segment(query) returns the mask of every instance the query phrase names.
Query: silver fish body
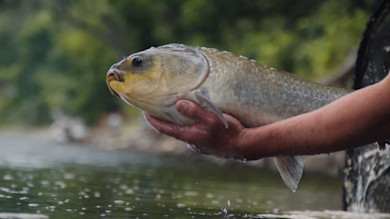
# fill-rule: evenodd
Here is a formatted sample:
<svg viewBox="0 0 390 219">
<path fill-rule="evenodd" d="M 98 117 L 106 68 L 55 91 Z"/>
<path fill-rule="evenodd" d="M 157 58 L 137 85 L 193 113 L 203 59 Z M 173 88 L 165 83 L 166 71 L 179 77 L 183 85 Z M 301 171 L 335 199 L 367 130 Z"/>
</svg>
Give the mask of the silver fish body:
<svg viewBox="0 0 390 219">
<path fill-rule="evenodd" d="M 289 73 L 260 65 L 254 61 L 241 56 L 236 56 L 229 52 L 201 47 L 192 47 L 180 44 L 169 44 L 136 53 L 113 65 L 107 73 L 106 81 L 112 93 L 119 96 L 128 103 L 161 119 L 181 125 L 195 123 L 181 114 L 176 110 L 174 103 L 179 99 L 188 99 L 196 102 L 204 108 L 217 114 L 227 128 L 227 124 L 223 117 L 222 112 L 232 115 L 242 122 L 244 126 L 251 127 L 264 125 L 317 109 L 351 92 L 345 89 L 330 87 L 306 80 Z M 276 157 L 275 162 L 282 177 L 287 186 L 295 191 L 303 172 L 303 158 L 299 156 L 287 156 L 285 157 Z M 144 60 L 141 65 L 138 60 Z"/>
<path fill-rule="evenodd" d="M 294 116 L 317 109 L 351 92 L 351 90 L 326 86 L 300 78 L 290 73 L 275 69 L 262 66 L 253 61 L 241 56 L 236 56 L 228 52 L 221 52 L 215 49 L 203 48 L 197 48 L 202 52 L 208 61 L 210 72 L 208 77 L 201 87 L 207 90 L 213 103 L 222 111 L 236 117 L 247 126 L 258 126 L 267 124 Z"/>
</svg>

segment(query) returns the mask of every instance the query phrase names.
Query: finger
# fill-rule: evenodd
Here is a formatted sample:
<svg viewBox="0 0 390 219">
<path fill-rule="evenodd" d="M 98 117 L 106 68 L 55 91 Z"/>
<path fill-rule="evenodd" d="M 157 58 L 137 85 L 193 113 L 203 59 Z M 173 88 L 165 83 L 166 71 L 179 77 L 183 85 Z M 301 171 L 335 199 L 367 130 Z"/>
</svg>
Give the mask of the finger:
<svg viewBox="0 0 390 219">
<path fill-rule="evenodd" d="M 228 114 L 223 114 L 226 120 L 229 125 L 229 128 L 227 129 L 234 130 L 240 130 L 244 129 L 244 127 L 240 121 L 234 117 Z"/>
<path fill-rule="evenodd" d="M 143 118 L 145 122 L 146 126 L 146 127 L 150 128 L 154 130 L 159 134 L 161 134 L 161 132 L 156 128 L 148 121 L 147 116 L 151 117 L 150 116 L 150 115 L 143 111 Z"/>
<path fill-rule="evenodd" d="M 145 117 L 149 123 L 161 132 L 162 132 L 177 139 L 184 141 L 188 143 L 193 143 L 200 139 L 208 138 L 209 136 L 209 132 L 199 125 L 183 126 L 179 126 L 169 122 L 163 121 L 150 115 L 146 113 L 145 112 Z"/>
<path fill-rule="evenodd" d="M 206 125 L 208 127 L 214 127 L 223 125 L 222 121 L 219 119 L 217 115 L 212 112 L 206 110 L 197 104 L 191 101 L 185 100 L 178 100 L 176 103 L 176 107 L 179 112 L 185 116 Z"/>
<path fill-rule="evenodd" d="M 168 130 L 173 129 L 172 125 L 173 126 L 175 126 L 174 124 L 164 121 L 150 115 L 151 114 L 145 113 L 144 114 L 145 118 L 149 123 L 151 125 L 156 129 L 159 131 L 164 132 L 164 133 Z"/>
</svg>

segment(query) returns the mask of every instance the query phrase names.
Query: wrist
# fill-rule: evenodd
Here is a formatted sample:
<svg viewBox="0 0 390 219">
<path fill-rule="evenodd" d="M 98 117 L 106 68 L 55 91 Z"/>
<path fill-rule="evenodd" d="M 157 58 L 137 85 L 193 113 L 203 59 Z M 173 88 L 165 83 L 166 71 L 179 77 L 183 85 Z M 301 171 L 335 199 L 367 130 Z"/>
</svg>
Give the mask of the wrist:
<svg viewBox="0 0 390 219">
<path fill-rule="evenodd" d="M 264 130 L 265 126 L 260 128 L 247 128 L 242 131 L 240 135 L 236 144 L 236 153 L 240 158 L 248 160 L 255 160 L 260 159 L 266 157 L 275 156 L 272 153 L 272 144 L 269 144 L 273 141 L 272 139 L 272 135 L 266 134 L 270 132 Z M 266 144 L 263 143 L 266 142 Z"/>
</svg>

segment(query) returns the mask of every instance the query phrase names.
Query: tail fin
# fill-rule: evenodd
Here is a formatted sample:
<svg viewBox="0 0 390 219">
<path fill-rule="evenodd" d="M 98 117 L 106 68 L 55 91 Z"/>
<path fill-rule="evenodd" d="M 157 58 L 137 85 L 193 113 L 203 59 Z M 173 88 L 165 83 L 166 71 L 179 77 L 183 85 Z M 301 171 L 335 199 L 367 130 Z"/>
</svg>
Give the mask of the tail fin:
<svg viewBox="0 0 390 219">
<path fill-rule="evenodd" d="M 290 156 L 286 157 L 275 157 L 274 160 L 278 170 L 283 180 L 286 184 L 294 193 L 298 186 L 298 185 L 303 173 L 303 169 L 304 165 L 303 158 L 302 156 Z"/>
</svg>

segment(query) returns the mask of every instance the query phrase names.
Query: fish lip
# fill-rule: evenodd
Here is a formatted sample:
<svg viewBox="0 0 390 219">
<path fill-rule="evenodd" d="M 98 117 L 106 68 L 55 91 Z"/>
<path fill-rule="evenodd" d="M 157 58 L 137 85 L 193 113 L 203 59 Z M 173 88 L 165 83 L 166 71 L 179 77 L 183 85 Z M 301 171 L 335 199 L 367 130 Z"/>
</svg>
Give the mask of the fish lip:
<svg viewBox="0 0 390 219">
<path fill-rule="evenodd" d="M 110 70 L 107 74 L 107 79 L 108 81 L 115 80 L 116 80 L 120 82 L 124 82 L 124 78 L 122 74 L 119 72 L 114 70 Z"/>
<path fill-rule="evenodd" d="M 114 70 L 110 69 L 107 73 L 106 78 L 106 82 L 109 89 L 111 93 L 115 96 L 116 96 L 120 97 L 120 95 L 115 91 L 111 88 L 110 83 L 111 81 L 116 80 L 114 81 L 124 82 L 124 79 L 122 74 Z"/>
</svg>

